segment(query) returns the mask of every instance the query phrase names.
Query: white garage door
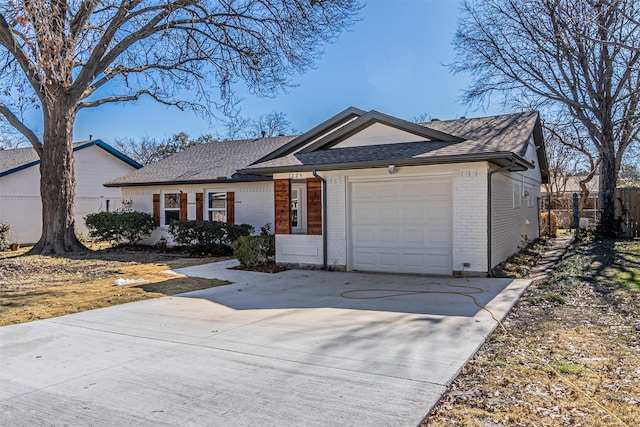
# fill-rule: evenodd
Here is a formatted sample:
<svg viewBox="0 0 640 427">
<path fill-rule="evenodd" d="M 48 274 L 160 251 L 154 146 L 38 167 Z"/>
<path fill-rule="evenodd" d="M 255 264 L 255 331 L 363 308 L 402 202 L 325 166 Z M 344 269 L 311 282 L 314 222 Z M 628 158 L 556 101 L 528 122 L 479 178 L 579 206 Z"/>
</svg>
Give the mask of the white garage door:
<svg viewBox="0 0 640 427">
<path fill-rule="evenodd" d="M 351 266 L 354 270 L 448 275 L 452 273 L 452 223 L 451 180 L 447 178 L 422 180 L 399 180 L 379 182 L 351 182 Z"/>
</svg>

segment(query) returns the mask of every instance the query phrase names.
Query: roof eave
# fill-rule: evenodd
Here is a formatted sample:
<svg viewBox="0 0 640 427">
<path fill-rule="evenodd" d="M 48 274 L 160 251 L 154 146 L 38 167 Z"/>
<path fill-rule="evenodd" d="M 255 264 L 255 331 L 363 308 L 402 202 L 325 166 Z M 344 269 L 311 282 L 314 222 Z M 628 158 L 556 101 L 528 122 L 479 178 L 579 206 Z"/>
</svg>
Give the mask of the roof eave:
<svg viewBox="0 0 640 427">
<path fill-rule="evenodd" d="M 152 186 L 182 185 L 189 184 L 209 184 L 232 183 L 255 182 L 271 181 L 271 178 L 266 176 L 256 176 L 253 178 L 222 178 L 212 179 L 190 180 L 151 181 L 145 182 L 139 182 L 119 183 L 109 182 L 102 185 L 105 187 L 129 187 Z M 251 175 L 258 175 L 252 172 L 251 171 Z"/>
<path fill-rule="evenodd" d="M 331 170 L 362 169 L 388 167 L 388 165 L 403 166 L 413 166 L 486 161 L 494 163 L 500 166 L 506 166 L 510 164 L 512 159 L 516 162 L 511 170 L 525 170 L 534 168 L 535 166 L 523 158 L 511 152 L 496 152 L 494 153 L 471 154 L 439 156 L 420 158 L 396 159 L 390 159 L 361 162 L 328 163 L 320 164 L 294 165 L 246 169 L 237 171 L 240 173 L 247 173 L 265 175 L 271 176 L 275 173 L 280 173 L 304 171 L 312 171 L 316 169 L 328 171 Z"/>
</svg>

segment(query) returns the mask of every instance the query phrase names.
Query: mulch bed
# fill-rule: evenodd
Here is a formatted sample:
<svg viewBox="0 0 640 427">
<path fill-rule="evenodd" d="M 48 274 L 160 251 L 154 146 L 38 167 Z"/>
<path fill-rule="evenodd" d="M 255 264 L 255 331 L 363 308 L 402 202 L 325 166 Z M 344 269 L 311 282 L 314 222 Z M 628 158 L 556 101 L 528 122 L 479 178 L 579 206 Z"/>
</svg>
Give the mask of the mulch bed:
<svg viewBox="0 0 640 427">
<path fill-rule="evenodd" d="M 246 267 L 238 266 L 231 269 L 235 269 L 233 270 L 252 271 L 273 274 L 283 272 L 289 269 L 274 262 L 270 262 L 268 263 L 259 265 L 251 267 Z"/>
</svg>

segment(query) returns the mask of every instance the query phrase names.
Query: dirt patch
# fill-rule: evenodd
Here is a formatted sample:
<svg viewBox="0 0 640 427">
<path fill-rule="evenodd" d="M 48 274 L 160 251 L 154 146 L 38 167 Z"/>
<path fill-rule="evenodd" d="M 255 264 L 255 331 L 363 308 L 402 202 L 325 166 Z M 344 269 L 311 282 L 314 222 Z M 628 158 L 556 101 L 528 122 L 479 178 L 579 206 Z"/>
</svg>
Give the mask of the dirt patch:
<svg viewBox="0 0 640 427">
<path fill-rule="evenodd" d="M 587 238 L 570 247 L 550 278 L 532 285 L 504 322 L 505 330 L 499 327 L 462 371 L 439 403 L 423 421 L 422 426 L 587 425 L 591 426 L 640 425 L 640 293 L 631 286 L 628 279 L 640 265 L 640 244 L 633 242 L 599 241 Z"/>
<path fill-rule="evenodd" d="M 199 258 L 187 257 L 183 254 L 168 254 L 155 251 L 105 250 L 56 256 L 44 256 L 24 255 L 28 248 L 23 248 L 17 253 L 0 253 L 0 326 L 47 318 L 129 302 L 192 291 L 227 284 L 225 281 L 187 277 L 183 275 L 169 274 L 167 270 L 191 266 L 228 259 L 211 257 Z M 115 286 L 116 279 L 143 279 L 144 282 L 121 286 Z"/>
</svg>

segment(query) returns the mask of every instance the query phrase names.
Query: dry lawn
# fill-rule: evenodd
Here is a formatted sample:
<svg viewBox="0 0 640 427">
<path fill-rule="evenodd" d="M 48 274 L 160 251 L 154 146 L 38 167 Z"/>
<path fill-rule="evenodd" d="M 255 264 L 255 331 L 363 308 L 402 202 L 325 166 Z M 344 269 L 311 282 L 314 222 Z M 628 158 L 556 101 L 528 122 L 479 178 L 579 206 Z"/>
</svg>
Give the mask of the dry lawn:
<svg viewBox="0 0 640 427">
<path fill-rule="evenodd" d="M 550 279 L 532 286 L 504 322 L 506 329 L 498 328 L 454 382 L 439 404 L 423 421 L 424 426 L 640 426 L 640 242 L 586 239 L 570 247 Z"/>
<path fill-rule="evenodd" d="M 29 249 L 25 248 L 17 252 L 0 252 L 0 326 L 54 317 L 119 304 L 170 295 L 227 284 L 223 281 L 195 278 L 165 273 L 166 270 L 217 261 L 225 258 L 191 258 L 153 252 L 104 250 L 87 253 L 61 256 L 28 256 L 23 254 Z M 116 279 L 141 279 L 145 282 L 121 286 L 114 285 Z"/>
</svg>

